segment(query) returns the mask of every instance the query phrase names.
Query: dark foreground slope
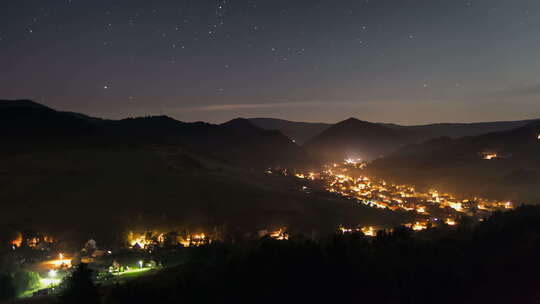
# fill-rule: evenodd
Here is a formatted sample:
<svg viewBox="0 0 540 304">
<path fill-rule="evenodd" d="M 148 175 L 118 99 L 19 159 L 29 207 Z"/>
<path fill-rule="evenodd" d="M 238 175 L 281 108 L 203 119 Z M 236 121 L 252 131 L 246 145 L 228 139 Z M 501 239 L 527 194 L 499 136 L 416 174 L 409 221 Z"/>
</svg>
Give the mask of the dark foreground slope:
<svg viewBox="0 0 540 304">
<path fill-rule="evenodd" d="M 540 133 L 540 122 L 534 122 L 522 127 L 511 130 L 458 139 L 443 138 L 409 146 L 386 158 L 375 161 L 369 168 L 373 174 L 404 183 L 412 183 L 424 187 L 433 187 L 459 194 L 476 195 L 480 194 L 485 196 L 518 202 L 535 203 L 539 200 L 540 178 L 540 141 L 538 137 Z M 489 160 L 483 159 L 483 154 L 497 154 L 496 158 Z"/>
<path fill-rule="evenodd" d="M 204 247 L 191 249 L 186 263 L 176 268 L 167 269 L 151 277 L 144 277 L 109 290 L 102 290 L 102 298 L 104 303 L 285 303 L 415 303 L 419 304 L 448 303 L 490 303 L 538 303 L 540 293 L 537 287 L 537 274 L 540 270 L 540 263 L 537 257 L 540 247 L 540 207 L 524 207 L 513 211 L 496 214 L 479 225 L 462 223 L 458 228 L 441 227 L 417 233 L 403 228 L 396 229 L 391 233 L 382 233 L 372 240 L 359 234 L 334 235 L 314 241 L 299 237 L 286 241 L 267 239 L 245 243 L 217 243 Z"/>
<path fill-rule="evenodd" d="M 31 151 L 21 154 L 2 154 L 2 163 L 0 167 L 0 200 L 4 206 L 1 215 L 2 227 L 9 226 L 18 230 L 31 229 L 50 232 L 66 240 L 78 240 L 93 237 L 115 244 L 120 243 L 126 229 L 171 229 L 176 226 L 192 229 L 221 229 L 228 233 L 255 233 L 261 229 L 270 229 L 285 226 L 308 234 L 333 231 L 341 224 L 391 224 L 403 220 L 403 215 L 377 210 L 353 203 L 347 200 L 316 194 L 307 194 L 300 191 L 301 187 L 294 178 L 266 176 L 262 171 L 252 171 L 211 159 L 207 159 L 181 149 L 159 146 L 138 148 L 109 146 L 97 148 L 69 148 Z"/>
</svg>

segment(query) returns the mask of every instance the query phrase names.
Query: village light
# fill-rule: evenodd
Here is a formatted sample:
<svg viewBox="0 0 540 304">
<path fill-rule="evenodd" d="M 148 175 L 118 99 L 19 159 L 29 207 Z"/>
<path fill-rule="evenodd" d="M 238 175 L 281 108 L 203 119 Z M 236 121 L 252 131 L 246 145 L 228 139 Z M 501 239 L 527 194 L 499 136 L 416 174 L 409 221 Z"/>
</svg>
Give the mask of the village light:
<svg viewBox="0 0 540 304">
<path fill-rule="evenodd" d="M 140 268 L 144 267 L 143 266 L 143 262 L 141 259 L 138 263 Z"/>
<path fill-rule="evenodd" d="M 51 278 L 55 278 L 57 275 L 57 271 L 55 270 L 51 270 L 48 272 L 48 276 Z"/>
</svg>

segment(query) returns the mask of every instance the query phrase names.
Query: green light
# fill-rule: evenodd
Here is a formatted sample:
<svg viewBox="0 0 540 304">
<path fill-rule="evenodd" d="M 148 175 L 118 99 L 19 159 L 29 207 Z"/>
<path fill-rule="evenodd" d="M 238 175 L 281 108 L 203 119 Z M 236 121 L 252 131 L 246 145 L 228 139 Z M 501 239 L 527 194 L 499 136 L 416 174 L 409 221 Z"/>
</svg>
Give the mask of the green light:
<svg viewBox="0 0 540 304">
<path fill-rule="evenodd" d="M 151 268 L 136 268 L 138 269 L 133 269 L 127 270 L 123 272 L 117 273 L 113 273 L 113 275 L 121 276 L 124 275 L 132 273 L 145 272 L 151 270 Z"/>
</svg>

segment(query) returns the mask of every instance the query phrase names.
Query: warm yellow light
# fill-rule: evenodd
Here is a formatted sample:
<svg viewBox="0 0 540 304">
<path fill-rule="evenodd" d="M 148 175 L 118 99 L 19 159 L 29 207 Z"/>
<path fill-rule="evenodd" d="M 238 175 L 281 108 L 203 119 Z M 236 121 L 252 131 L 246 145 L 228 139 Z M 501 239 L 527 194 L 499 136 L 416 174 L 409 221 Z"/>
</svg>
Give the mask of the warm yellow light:
<svg viewBox="0 0 540 304">
<path fill-rule="evenodd" d="M 180 244 L 185 247 L 189 247 L 191 244 L 191 242 L 190 238 L 186 238 L 188 239 L 184 239 L 180 241 Z"/>
<path fill-rule="evenodd" d="M 342 233 L 351 233 L 352 231 L 352 229 L 346 228 L 342 226 L 339 227 L 339 228 Z"/>
<path fill-rule="evenodd" d="M 284 232 L 286 230 L 281 228 L 277 230 L 271 233 L 270 232 L 270 237 L 271 237 L 277 240 L 288 240 L 289 238 L 288 234 Z"/>
<path fill-rule="evenodd" d="M 72 266 L 71 263 L 71 259 L 66 258 L 63 254 L 59 254 L 59 259 L 58 259 L 47 261 L 44 263 L 50 266 L 48 267 L 59 268 L 66 267 L 68 268 Z"/>
<path fill-rule="evenodd" d="M 440 220 L 452 225 L 458 225 L 454 219 L 447 220 L 443 218 L 458 218 L 460 213 L 475 209 L 484 210 L 490 212 L 505 209 L 512 209 L 513 205 L 509 202 L 505 203 L 476 197 L 455 197 L 448 193 L 438 192 L 435 188 L 425 192 L 410 185 L 401 185 L 375 178 L 370 178 L 361 174 L 359 170 L 354 172 L 349 165 L 357 163 L 363 166 L 353 165 L 358 169 L 365 169 L 365 163 L 352 159 L 346 159 L 342 162 L 326 165 L 324 170 L 317 172 L 311 172 L 306 175 L 298 174 L 302 178 L 312 178 L 316 177 L 325 183 L 324 187 L 327 191 L 341 195 L 350 199 L 356 198 L 355 202 L 374 208 L 388 209 L 395 211 L 415 211 L 420 214 L 427 215 L 437 208 L 448 208 L 443 212 L 447 214 Z M 412 223 L 406 226 L 416 230 L 424 230 L 430 225 L 426 219 L 419 219 L 420 222 Z M 350 228 L 340 227 L 341 233 L 360 232 L 364 228 L 370 235 L 369 227 L 359 228 Z M 481 157 L 487 156 L 487 160 L 501 156 L 493 152 L 482 152 Z M 274 233 L 272 237 L 278 238 L 280 233 Z"/>
<path fill-rule="evenodd" d="M 450 218 L 446 219 L 445 223 L 450 226 L 452 226 L 456 225 L 456 224 L 455 220 L 454 220 Z"/>
<path fill-rule="evenodd" d="M 497 153 L 485 153 L 483 156 L 483 157 L 485 160 L 489 160 L 496 159 L 498 157 Z"/>
<path fill-rule="evenodd" d="M 21 233 L 19 232 L 17 232 L 17 237 L 13 240 L 11 242 L 12 245 L 16 247 L 20 247 L 23 241 L 23 238 Z"/>
<path fill-rule="evenodd" d="M 377 232 L 376 231 L 374 227 L 370 226 L 366 227 L 361 228 L 362 233 L 367 236 L 375 237 Z"/>
<path fill-rule="evenodd" d="M 463 208 L 462 203 L 456 202 L 458 203 L 454 202 L 448 202 L 449 207 L 459 212 L 463 212 Z"/>
<path fill-rule="evenodd" d="M 412 225 L 412 227 L 411 228 L 416 231 L 424 230 L 427 229 L 427 225 L 426 223 L 416 222 Z"/>
</svg>

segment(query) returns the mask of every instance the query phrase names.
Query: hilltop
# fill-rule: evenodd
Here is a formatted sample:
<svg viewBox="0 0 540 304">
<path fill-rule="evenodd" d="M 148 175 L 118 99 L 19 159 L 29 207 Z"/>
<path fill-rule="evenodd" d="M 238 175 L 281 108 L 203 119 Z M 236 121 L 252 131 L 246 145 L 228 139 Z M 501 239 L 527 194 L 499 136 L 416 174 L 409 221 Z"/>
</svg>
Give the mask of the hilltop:
<svg viewBox="0 0 540 304">
<path fill-rule="evenodd" d="M 407 146 L 383 159 L 373 162 L 369 169 L 372 173 L 389 179 L 418 185 L 424 187 L 432 187 L 460 194 L 478 194 L 500 199 L 515 200 L 524 203 L 537 203 L 540 199 L 537 190 L 540 186 L 540 141 L 538 137 L 540 133 L 540 122 L 534 121 L 524 126 L 510 130 L 454 139 L 448 138 L 442 138 L 418 144 Z"/>
</svg>

